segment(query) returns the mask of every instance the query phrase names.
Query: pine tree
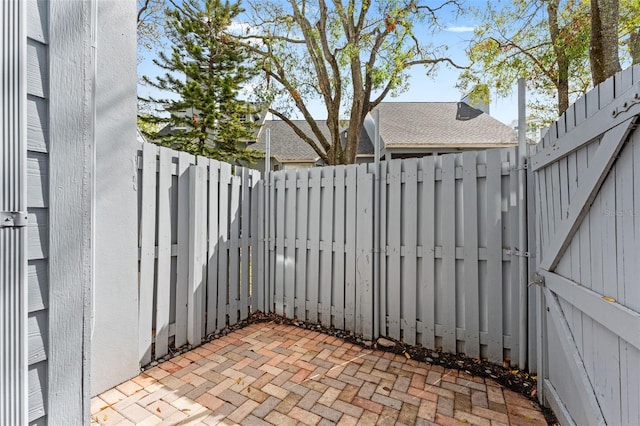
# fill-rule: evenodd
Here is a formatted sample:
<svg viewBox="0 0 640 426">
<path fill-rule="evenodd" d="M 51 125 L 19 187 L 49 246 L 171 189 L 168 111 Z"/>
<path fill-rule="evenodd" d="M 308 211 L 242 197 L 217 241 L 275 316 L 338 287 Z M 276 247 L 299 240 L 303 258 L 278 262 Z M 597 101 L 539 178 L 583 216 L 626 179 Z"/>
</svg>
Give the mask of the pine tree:
<svg viewBox="0 0 640 426">
<path fill-rule="evenodd" d="M 174 8 L 167 11 L 167 35 L 171 49 L 170 55 L 160 52 L 154 63 L 164 70 L 165 74 L 152 79 L 146 76 L 142 79 L 151 86 L 172 94 L 177 99 L 152 97 L 140 100 L 157 106 L 155 114 L 140 114 L 139 119 L 148 124 L 169 123 L 173 131 L 160 131 L 144 132 L 148 139 L 158 144 L 191 153 L 231 162 L 256 160 L 256 153 L 245 149 L 239 144 L 254 139 L 255 124 L 246 118 L 257 112 L 250 103 L 238 99 L 238 92 L 255 74 L 248 57 L 248 52 L 223 33 L 242 11 L 238 3 L 230 3 L 226 0 L 185 0 L 180 6 L 174 3 Z"/>
</svg>

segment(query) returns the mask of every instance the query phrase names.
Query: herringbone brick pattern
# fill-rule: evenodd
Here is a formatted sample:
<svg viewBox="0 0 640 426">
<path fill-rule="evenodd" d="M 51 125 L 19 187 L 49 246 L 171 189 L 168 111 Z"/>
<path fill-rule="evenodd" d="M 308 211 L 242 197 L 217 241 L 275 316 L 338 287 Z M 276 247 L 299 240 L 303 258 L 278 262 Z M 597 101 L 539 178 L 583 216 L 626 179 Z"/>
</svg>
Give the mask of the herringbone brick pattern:
<svg viewBox="0 0 640 426">
<path fill-rule="evenodd" d="M 458 371 L 429 365 L 389 353 L 363 348 L 335 337 L 298 327 L 270 323 L 250 325 L 161 364 L 126 382 L 92 399 L 91 415 L 93 424 L 110 425 L 240 424 L 255 425 L 339 424 L 470 425 L 547 425 L 544 417 L 530 401 L 492 381 L 470 376 Z"/>
</svg>

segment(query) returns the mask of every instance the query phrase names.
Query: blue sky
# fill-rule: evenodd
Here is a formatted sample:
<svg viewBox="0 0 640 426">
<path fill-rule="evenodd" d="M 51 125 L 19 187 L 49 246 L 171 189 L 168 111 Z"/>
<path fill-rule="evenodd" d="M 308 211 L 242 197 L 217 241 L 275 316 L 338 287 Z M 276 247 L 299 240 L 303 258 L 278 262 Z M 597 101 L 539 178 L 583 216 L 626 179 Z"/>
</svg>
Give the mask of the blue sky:
<svg viewBox="0 0 640 426">
<path fill-rule="evenodd" d="M 384 101 L 405 101 L 420 102 L 455 101 L 460 100 L 462 94 L 456 85 L 460 71 L 444 65 L 439 67 L 437 74 L 433 76 L 426 76 L 424 67 L 416 66 L 410 70 L 409 90 L 396 97 L 388 96 Z M 434 36 L 428 36 L 434 45 L 448 45 L 448 55 L 457 63 L 463 65 L 469 64 L 464 51 L 473 35 L 474 22 L 471 14 L 456 17 L 452 15 L 449 19 L 445 16 L 441 21 L 445 29 Z M 514 87 L 511 95 L 505 98 L 498 98 L 492 96 L 490 108 L 490 115 L 506 124 L 517 118 L 517 92 Z M 152 76 L 158 72 L 150 61 L 151 54 L 145 54 L 147 59 L 140 64 L 138 70 L 139 74 Z M 319 101 L 308 104 L 315 118 L 321 119 L 326 117 L 326 112 L 323 105 Z M 480 7 L 484 4 L 484 0 L 469 0 L 466 5 Z M 139 91 L 145 95 L 148 90 L 140 86 Z M 416 34 L 420 37 L 420 28 L 416 28 Z"/>
</svg>

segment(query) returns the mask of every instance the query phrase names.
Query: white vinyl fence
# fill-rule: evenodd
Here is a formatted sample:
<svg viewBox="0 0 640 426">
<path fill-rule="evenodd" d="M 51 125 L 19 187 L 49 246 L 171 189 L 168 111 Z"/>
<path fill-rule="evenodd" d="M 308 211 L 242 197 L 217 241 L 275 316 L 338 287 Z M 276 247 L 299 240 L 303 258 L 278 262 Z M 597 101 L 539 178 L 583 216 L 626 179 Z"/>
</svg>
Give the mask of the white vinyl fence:
<svg viewBox="0 0 640 426">
<path fill-rule="evenodd" d="M 279 171 L 269 174 L 266 190 L 268 251 L 265 269 L 265 305 L 285 316 L 352 331 L 367 338 L 387 336 L 407 342 L 488 359 L 498 362 L 518 355 L 519 310 L 518 257 L 527 254 L 517 248 L 518 224 L 516 149 L 491 150 L 384 162 L 380 164 L 380 180 L 377 184 L 374 164 Z"/>
<path fill-rule="evenodd" d="M 179 347 L 185 344 L 198 345 L 206 335 L 247 318 L 252 295 L 252 275 L 257 277 L 257 263 L 250 248 L 258 246 L 258 192 L 259 172 L 192 155 L 144 143 L 139 160 L 140 178 L 140 242 L 139 319 L 141 364 L 144 365 L 167 354 L 170 346 Z"/>
</svg>

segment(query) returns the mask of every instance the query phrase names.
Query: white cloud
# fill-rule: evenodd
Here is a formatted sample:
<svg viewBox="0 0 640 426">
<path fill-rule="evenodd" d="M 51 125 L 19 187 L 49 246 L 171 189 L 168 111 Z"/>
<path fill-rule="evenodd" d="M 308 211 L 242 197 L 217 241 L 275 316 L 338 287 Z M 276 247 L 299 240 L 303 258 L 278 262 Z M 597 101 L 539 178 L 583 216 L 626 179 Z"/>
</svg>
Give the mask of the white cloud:
<svg viewBox="0 0 640 426">
<path fill-rule="evenodd" d="M 472 32 L 476 29 L 474 27 L 464 26 L 452 26 L 445 28 L 445 31 L 452 32 L 460 33 L 467 32 Z"/>
</svg>

